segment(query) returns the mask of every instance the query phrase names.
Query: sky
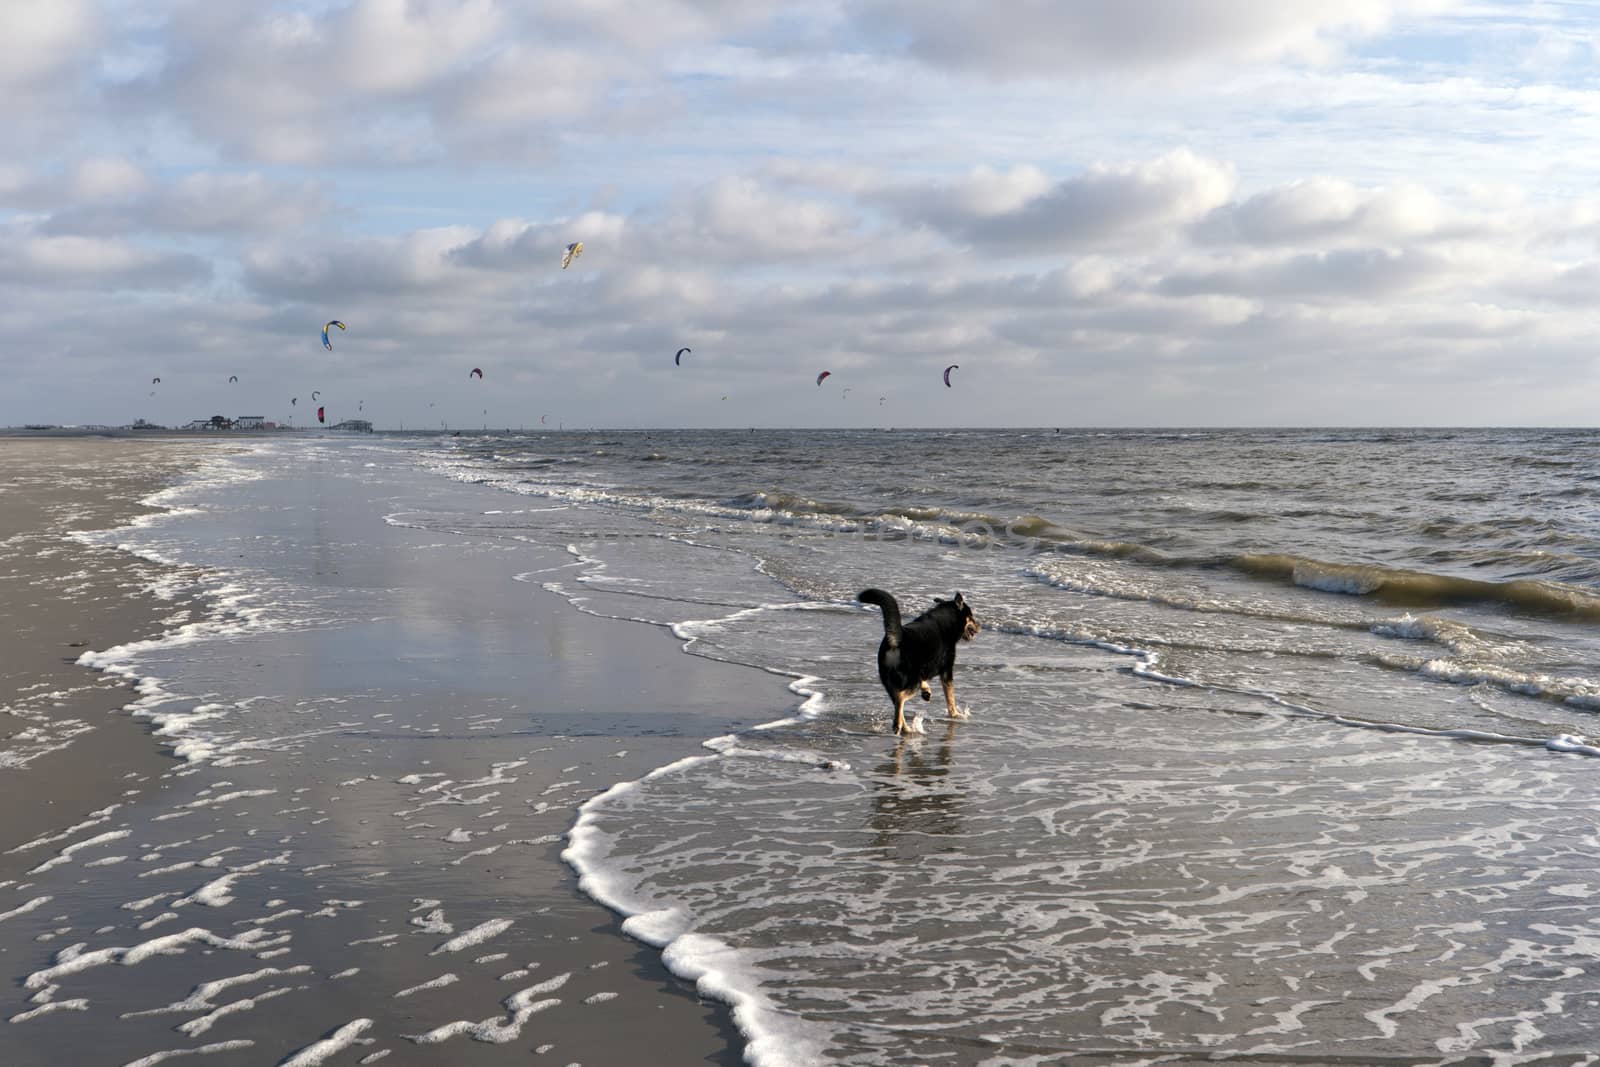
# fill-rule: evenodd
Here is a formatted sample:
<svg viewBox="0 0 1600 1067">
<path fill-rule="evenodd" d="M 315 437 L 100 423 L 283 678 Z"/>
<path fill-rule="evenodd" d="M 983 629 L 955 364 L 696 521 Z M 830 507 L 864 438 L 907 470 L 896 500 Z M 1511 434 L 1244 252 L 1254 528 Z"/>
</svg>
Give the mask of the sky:
<svg viewBox="0 0 1600 1067">
<path fill-rule="evenodd" d="M 805 0 L 300 0 L 6 0 L 0 13 L 0 425 L 179 423 L 220 413 L 308 423 L 316 390 L 331 420 L 365 417 L 384 427 L 1594 425 L 1600 333 L 1600 4 L 1567 0 Z M 332 318 L 348 325 L 325 350 L 319 331 Z M 576 240 L 584 252 L 563 271 L 562 248 Z"/>
</svg>

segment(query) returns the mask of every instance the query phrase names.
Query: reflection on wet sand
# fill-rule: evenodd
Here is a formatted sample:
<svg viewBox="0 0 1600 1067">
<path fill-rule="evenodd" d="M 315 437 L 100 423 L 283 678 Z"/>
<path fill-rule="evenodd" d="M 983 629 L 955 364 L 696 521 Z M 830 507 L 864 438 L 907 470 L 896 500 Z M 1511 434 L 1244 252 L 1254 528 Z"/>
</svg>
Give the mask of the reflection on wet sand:
<svg viewBox="0 0 1600 1067">
<path fill-rule="evenodd" d="M 955 837 L 962 831 L 961 798 L 949 778 L 955 747 L 957 721 L 947 721 L 942 737 L 934 747 L 930 737 L 899 737 L 890 758 L 874 768 L 871 813 L 866 825 L 875 832 L 875 845 L 887 854 L 910 857 L 951 847 L 938 839 Z"/>
</svg>

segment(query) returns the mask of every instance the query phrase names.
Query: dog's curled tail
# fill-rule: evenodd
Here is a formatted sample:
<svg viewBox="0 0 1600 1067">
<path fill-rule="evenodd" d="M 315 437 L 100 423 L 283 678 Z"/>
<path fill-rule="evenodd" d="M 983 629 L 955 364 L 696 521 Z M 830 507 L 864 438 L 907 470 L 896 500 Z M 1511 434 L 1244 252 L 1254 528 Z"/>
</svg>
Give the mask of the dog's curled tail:
<svg viewBox="0 0 1600 1067">
<path fill-rule="evenodd" d="M 901 613 L 896 600 L 891 594 L 877 588 L 870 588 L 858 593 L 857 601 L 876 605 L 882 610 L 886 641 L 890 647 L 899 647 L 902 631 Z"/>
</svg>

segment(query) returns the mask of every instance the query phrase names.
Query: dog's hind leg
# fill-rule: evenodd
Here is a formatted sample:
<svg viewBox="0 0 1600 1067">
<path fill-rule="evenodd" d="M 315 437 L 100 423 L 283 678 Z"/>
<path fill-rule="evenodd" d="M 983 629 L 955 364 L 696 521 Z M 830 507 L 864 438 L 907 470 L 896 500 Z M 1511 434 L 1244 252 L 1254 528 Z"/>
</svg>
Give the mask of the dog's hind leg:
<svg viewBox="0 0 1600 1067">
<path fill-rule="evenodd" d="M 904 707 L 906 700 L 911 696 L 911 691 L 895 692 L 893 697 L 895 706 L 894 711 L 894 731 L 896 735 L 903 735 L 909 732 L 904 713 Z"/>
<path fill-rule="evenodd" d="M 953 676 L 942 676 L 941 681 L 949 715 L 951 719 L 966 719 L 970 717 L 969 713 L 958 708 L 954 700 L 953 691 Z"/>
</svg>

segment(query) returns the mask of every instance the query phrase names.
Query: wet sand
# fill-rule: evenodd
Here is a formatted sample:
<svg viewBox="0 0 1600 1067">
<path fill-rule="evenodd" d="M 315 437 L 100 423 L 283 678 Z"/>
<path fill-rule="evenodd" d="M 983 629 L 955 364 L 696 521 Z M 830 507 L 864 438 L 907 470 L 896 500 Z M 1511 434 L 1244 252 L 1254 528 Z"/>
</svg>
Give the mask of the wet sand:
<svg viewBox="0 0 1600 1067">
<path fill-rule="evenodd" d="M 396 661 L 382 620 L 318 650 L 318 634 L 287 634 L 224 645 L 222 678 L 298 690 L 297 701 L 265 696 L 253 714 L 304 719 L 304 735 L 260 745 L 243 740 L 222 759 L 196 765 L 175 760 L 146 724 L 122 709 L 133 696 L 126 684 L 76 665 L 77 653 L 137 640 L 204 614 L 206 603 L 140 593 L 163 569 L 117 552 L 62 541 L 66 529 L 113 527 L 139 511 L 136 502 L 216 443 L 0 440 L 4 536 L 0 616 L 20 630 L 4 661 L 14 756 L 0 767 L 5 813 L 0 819 L 0 961 L 14 992 L 0 1019 L 0 1063 L 155 1064 L 163 1053 L 206 1065 L 318 1062 L 476 1063 L 510 1059 L 561 1064 L 739 1064 L 741 1043 L 724 1009 L 666 971 L 655 952 L 621 935 L 618 918 L 580 894 L 560 853 L 577 804 L 611 785 L 702 750 L 703 738 L 778 716 L 786 693 L 769 675 L 687 656 L 667 631 L 577 613 L 561 598 L 525 584 L 506 594 L 462 587 L 479 626 L 472 643 L 522 651 L 506 680 L 474 677 L 465 644 L 428 662 Z M 363 679 L 385 678 L 383 699 Z"/>
<path fill-rule="evenodd" d="M 0 885 L 27 869 L 12 848 L 123 798 L 131 779 L 152 780 L 170 763 L 145 726 L 121 710 L 135 696 L 127 682 L 76 665 L 82 651 L 154 637 L 197 606 L 191 600 L 166 601 L 142 591 L 157 577 L 158 567 L 111 549 L 85 545 L 67 536 L 73 531 L 111 528 L 154 510 L 139 503 L 194 464 L 203 445 L 144 440 L 0 438 L 0 632 L 7 634 L 0 664 L 0 854 Z"/>
</svg>

